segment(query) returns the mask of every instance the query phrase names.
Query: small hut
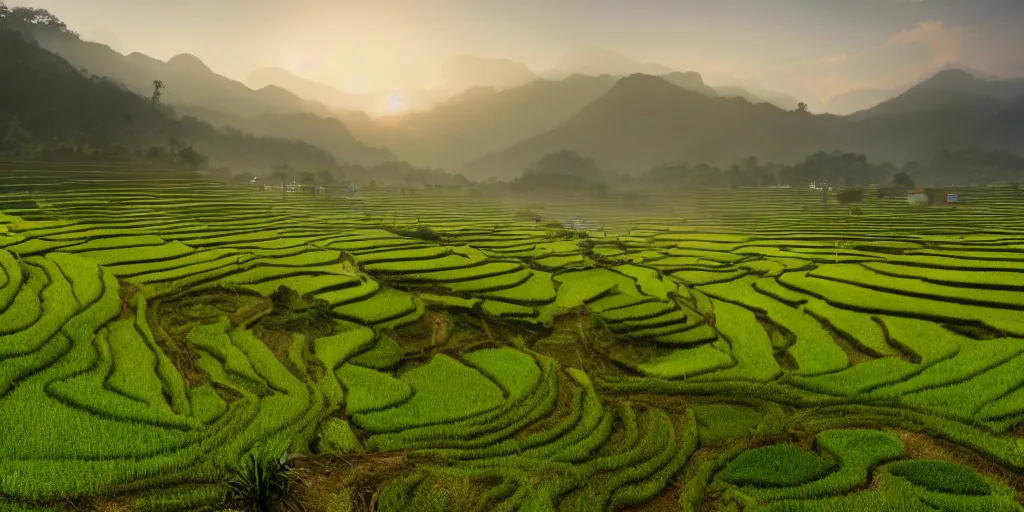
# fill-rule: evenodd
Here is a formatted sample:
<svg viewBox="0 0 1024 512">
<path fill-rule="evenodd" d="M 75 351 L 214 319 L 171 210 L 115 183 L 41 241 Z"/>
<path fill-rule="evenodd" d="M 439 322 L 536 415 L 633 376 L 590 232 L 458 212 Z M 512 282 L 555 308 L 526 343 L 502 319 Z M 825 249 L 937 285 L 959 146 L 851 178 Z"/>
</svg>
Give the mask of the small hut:
<svg viewBox="0 0 1024 512">
<path fill-rule="evenodd" d="M 909 204 L 913 206 L 925 206 L 929 205 L 930 201 L 928 195 L 924 189 L 914 189 L 908 191 L 907 199 Z"/>
<path fill-rule="evenodd" d="M 951 204 L 960 204 L 961 200 L 960 195 L 958 192 L 951 191 L 947 191 L 944 195 L 944 203 L 948 205 Z"/>
</svg>

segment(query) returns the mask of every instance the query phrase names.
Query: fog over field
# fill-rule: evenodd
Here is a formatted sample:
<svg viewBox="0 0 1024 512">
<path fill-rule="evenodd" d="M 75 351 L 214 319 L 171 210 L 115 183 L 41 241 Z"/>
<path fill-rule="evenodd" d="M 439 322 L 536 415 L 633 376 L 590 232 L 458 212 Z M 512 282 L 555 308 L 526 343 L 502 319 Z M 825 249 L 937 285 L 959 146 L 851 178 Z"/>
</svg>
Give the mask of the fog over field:
<svg viewBox="0 0 1024 512">
<path fill-rule="evenodd" d="M 1024 3 L 1008 0 L 722 1 L 220 0 L 0 0 L 0 512 L 405 512 L 478 511 L 887 512 L 1024 511 L 1024 46 Z"/>
</svg>

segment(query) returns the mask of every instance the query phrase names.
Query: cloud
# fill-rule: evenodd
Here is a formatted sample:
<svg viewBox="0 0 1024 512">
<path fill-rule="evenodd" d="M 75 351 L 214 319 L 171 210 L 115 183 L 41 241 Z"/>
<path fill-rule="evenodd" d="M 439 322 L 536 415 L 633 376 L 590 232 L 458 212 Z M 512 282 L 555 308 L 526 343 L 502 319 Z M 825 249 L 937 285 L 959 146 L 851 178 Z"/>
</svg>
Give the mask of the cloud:
<svg viewBox="0 0 1024 512">
<path fill-rule="evenodd" d="M 826 64 L 834 64 L 844 62 L 851 58 L 850 54 L 846 53 L 840 53 L 826 56 L 819 59 L 818 58 L 818 62 Z"/>
<path fill-rule="evenodd" d="M 929 47 L 932 53 L 931 67 L 942 67 L 956 62 L 962 58 L 967 37 L 967 31 L 959 27 L 950 27 L 937 20 L 928 20 L 919 23 L 914 27 L 900 31 L 885 43 L 886 48 L 903 45 L 923 44 Z"/>
<path fill-rule="evenodd" d="M 755 77 L 765 87 L 783 90 L 807 100 L 817 99 L 821 101 L 858 89 L 897 89 L 924 79 L 941 69 L 962 64 L 971 53 L 968 45 L 970 33 L 964 28 L 947 25 L 937 20 L 925 20 L 894 33 L 865 48 L 845 52 L 825 53 L 813 58 L 807 58 L 774 65 L 752 66 L 748 64 L 746 70 L 751 78 Z"/>
</svg>

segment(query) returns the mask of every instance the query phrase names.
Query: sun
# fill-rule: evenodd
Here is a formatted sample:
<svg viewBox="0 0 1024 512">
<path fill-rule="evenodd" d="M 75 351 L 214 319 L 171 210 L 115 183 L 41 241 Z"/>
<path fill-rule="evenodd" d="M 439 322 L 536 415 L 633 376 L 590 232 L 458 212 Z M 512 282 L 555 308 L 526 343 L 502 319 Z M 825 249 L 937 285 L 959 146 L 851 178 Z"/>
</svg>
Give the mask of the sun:
<svg viewBox="0 0 1024 512">
<path fill-rule="evenodd" d="M 407 105 L 404 96 L 401 91 L 395 90 L 389 96 L 387 102 L 387 110 L 391 113 L 398 113 L 404 110 Z"/>
</svg>

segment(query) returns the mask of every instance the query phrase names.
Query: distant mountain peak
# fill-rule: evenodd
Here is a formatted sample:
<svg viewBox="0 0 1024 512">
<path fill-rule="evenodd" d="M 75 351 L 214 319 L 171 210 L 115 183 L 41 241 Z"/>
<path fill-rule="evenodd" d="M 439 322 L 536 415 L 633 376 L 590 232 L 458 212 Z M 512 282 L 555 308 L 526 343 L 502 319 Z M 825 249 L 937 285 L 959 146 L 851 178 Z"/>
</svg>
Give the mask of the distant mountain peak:
<svg viewBox="0 0 1024 512">
<path fill-rule="evenodd" d="M 620 79 L 619 84 L 626 86 L 649 85 L 660 84 L 671 85 L 660 76 L 653 75 L 645 73 L 632 73 Z"/>
<path fill-rule="evenodd" d="M 863 119 L 909 112 L 928 111 L 958 111 L 964 114 L 977 115 L 993 112 L 1006 106 L 1006 102 L 1012 102 L 1024 97 L 1024 79 L 1010 79 L 988 80 L 979 77 L 973 72 L 957 68 L 953 68 L 940 71 L 898 96 L 867 110 L 854 114 L 857 119 Z"/>
<path fill-rule="evenodd" d="M 942 70 L 938 72 L 929 79 L 919 85 L 923 87 L 931 87 L 954 88 L 958 89 L 968 87 L 974 87 L 985 82 L 971 73 L 962 69 L 955 68 Z"/>
<path fill-rule="evenodd" d="M 668 93 L 676 93 L 683 89 L 689 92 L 695 92 L 683 88 L 666 80 L 659 76 L 655 76 L 643 73 L 634 73 L 618 80 L 611 90 L 609 94 L 622 94 L 622 93 L 646 95 Z"/>
<path fill-rule="evenodd" d="M 185 53 L 172 56 L 167 62 L 166 64 L 182 68 L 199 71 L 212 72 L 212 70 L 200 59 L 194 55 Z"/>
<path fill-rule="evenodd" d="M 460 54 L 448 58 L 442 64 L 442 75 L 450 88 L 457 89 L 465 89 L 476 86 L 492 86 L 502 88 L 512 87 L 524 84 L 536 78 L 534 73 L 527 65 L 505 58 L 497 58 L 483 57 L 465 54 Z"/>
<path fill-rule="evenodd" d="M 693 91 L 709 97 L 715 97 L 719 95 L 714 89 L 706 85 L 701 74 L 694 71 L 688 71 L 684 72 L 674 72 L 660 76 L 662 79 L 672 84 L 687 90 Z"/>
<path fill-rule="evenodd" d="M 701 85 L 706 85 L 701 74 L 695 71 L 687 71 L 683 72 L 677 71 L 673 72 L 663 76 L 663 78 L 668 77 L 675 77 L 684 78 L 689 80 L 693 80 Z"/>
<path fill-rule="evenodd" d="M 655 63 L 643 63 L 627 56 L 617 51 L 595 46 L 584 46 L 570 49 L 549 74 L 560 75 L 583 74 L 596 76 L 601 74 L 626 75 L 633 73 L 643 73 L 651 75 L 662 75 L 674 72 L 671 68 Z"/>
</svg>

